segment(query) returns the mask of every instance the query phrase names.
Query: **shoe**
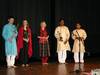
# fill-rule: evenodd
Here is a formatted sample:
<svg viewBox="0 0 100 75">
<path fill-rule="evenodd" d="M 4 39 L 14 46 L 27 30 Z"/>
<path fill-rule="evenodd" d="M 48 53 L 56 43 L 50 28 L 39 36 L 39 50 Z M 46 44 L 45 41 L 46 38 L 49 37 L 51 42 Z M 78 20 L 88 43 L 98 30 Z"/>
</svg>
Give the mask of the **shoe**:
<svg viewBox="0 0 100 75">
<path fill-rule="evenodd" d="M 66 61 L 65 64 L 68 64 Z"/>
<path fill-rule="evenodd" d="M 48 63 L 41 63 L 44 65 L 48 65 Z"/>
<path fill-rule="evenodd" d="M 27 67 L 30 65 L 26 64 L 26 68 Z"/>
<path fill-rule="evenodd" d="M 79 64 L 79 62 L 75 62 L 75 64 Z"/>
<path fill-rule="evenodd" d="M 8 69 L 13 68 L 11 66 L 7 66 Z"/>
<path fill-rule="evenodd" d="M 80 63 L 83 64 L 84 62 L 84 60 L 81 60 Z"/>
<path fill-rule="evenodd" d="M 25 67 L 24 63 L 23 65 L 22 63 L 22 67 Z"/>
<path fill-rule="evenodd" d="M 80 62 L 80 64 L 84 64 L 84 62 Z"/>
<path fill-rule="evenodd" d="M 65 62 L 58 62 L 61 64 L 68 64 Z"/>
<path fill-rule="evenodd" d="M 13 68 L 17 68 L 17 66 L 13 65 L 15 66 L 10 66 Z"/>
</svg>

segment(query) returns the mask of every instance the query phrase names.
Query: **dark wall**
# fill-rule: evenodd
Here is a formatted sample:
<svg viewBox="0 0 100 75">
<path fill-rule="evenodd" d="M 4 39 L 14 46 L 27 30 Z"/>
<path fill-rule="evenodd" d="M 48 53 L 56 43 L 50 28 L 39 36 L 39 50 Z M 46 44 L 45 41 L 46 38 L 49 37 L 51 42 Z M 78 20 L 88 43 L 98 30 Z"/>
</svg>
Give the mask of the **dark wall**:
<svg viewBox="0 0 100 75">
<path fill-rule="evenodd" d="M 51 57 L 56 57 L 56 39 L 54 37 L 54 30 L 58 23 L 58 19 L 61 17 L 63 17 L 65 19 L 65 23 L 69 28 L 71 32 L 74 28 L 75 23 L 76 21 L 80 21 L 83 26 L 87 32 L 88 36 L 87 40 L 86 41 L 86 50 L 91 54 L 93 54 L 100 53 L 99 47 L 100 37 L 99 26 L 100 28 L 99 21 L 99 5 L 97 1 L 98 0 L 1 0 L 0 3 L 0 26 L 0 34 L 1 36 L 2 28 L 7 22 L 7 17 L 10 16 L 14 16 L 16 20 L 15 23 L 21 25 L 22 20 L 25 18 L 27 18 L 29 22 L 30 26 L 32 30 L 33 40 L 33 47 L 34 53 L 33 57 L 38 57 L 38 41 L 37 37 L 39 30 L 39 25 L 41 20 L 44 19 L 45 19 L 47 23 L 47 27 L 50 35 L 50 39 Z M 4 52 L 4 41 L 0 41 L 0 42 L 1 50 L 0 49 L 2 56 L 4 55 L 3 50 Z M 70 42 L 72 48 L 73 43 L 72 39 L 70 39 Z M 0 40 L 3 38 L 1 37 L 0 37 Z"/>
</svg>

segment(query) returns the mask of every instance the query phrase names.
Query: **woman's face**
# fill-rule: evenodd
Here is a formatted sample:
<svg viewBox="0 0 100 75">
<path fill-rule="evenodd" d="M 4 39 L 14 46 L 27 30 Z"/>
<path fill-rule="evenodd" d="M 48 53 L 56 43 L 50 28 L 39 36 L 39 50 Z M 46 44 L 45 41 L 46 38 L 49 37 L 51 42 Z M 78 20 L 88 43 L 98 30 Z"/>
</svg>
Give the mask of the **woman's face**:
<svg viewBox="0 0 100 75">
<path fill-rule="evenodd" d="M 44 30 L 46 27 L 46 23 L 44 22 L 42 22 L 41 25 L 42 30 Z"/>
<path fill-rule="evenodd" d="M 27 20 L 24 20 L 23 23 L 23 25 L 27 27 L 28 23 Z"/>
</svg>

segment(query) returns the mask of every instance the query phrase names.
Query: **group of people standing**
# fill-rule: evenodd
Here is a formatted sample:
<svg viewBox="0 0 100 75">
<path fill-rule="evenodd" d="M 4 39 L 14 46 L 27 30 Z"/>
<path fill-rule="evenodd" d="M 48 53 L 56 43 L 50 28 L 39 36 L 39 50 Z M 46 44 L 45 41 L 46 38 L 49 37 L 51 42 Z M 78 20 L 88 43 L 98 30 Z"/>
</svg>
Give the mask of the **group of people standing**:
<svg viewBox="0 0 100 75">
<path fill-rule="evenodd" d="M 19 27 L 18 32 L 16 26 L 14 24 L 14 18 L 12 17 L 11 16 L 8 20 L 8 24 L 4 25 L 2 35 L 5 41 L 5 50 L 7 66 L 8 68 L 15 67 L 17 67 L 13 64 L 15 64 L 15 59 L 20 59 L 21 61 L 22 67 L 29 66 L 28 64 L 28 60 L 31 56 L 32 58 L 33 53 L 32 46 L 32 37 L 31 30 L 29 26 L 28 21 L 26 19 L 22 21 L 22 25 Z M 56 27 L 55 32 L 54 34 L 57 40 L 57 47 L 58 59 L 59 63 L 66 63 L 67 53 L 67 51 L 71 51 L 70 45 L 69 44 L 70 32 L 67 26 L 65 26 L 64 21 L 65 20 L 61 19 L 60 18 L 59 25 L 60 26 Z M 74 43 L 73 47 L 72 52 L 74 52 L 74 57 L 75 63 L 80 63 L 78 62 L 84 63 L 84 54 L 85 50 L 84 41 L 86 39 L 87 35 L 84 29 L 82 29 L 80 23 L 77 23 L 76 25 L 76 29 L 74 30 L 73 31 L 71 35 L 72 35 L 72 39 L 74 40 Z M 47 61 L 48 63 L 48 58 L 50 55 L 49 40 L 48 41 L 49 37 L 49 34 L 48 34 L 46 26 L 47 26 L 46 22 L 45 21 L 41 21 L 40 26 L 40 32 L 39 36 L 36 37 L 39 39 L 39 49 L 40 49 L 39 51 L 42 62 L 42 64 L 48 64 Z M 79 52 L 80 54 L 80 59 L 79 56 Z"/>
<path fill-rule="evenodd" d="M 23 20 L 21 27 L 20 27 L 18 32 L 17 33 L 17 29 L 15 25 L 14 24 L 14 18 L 12 17 L 11 16 L 8 20 L 8 24 L 4 25 L 2 35 L 5 41 L 5 52 L 6 56 L 7 66 L 8 68 L 13 67 L 17 67 L 13 64 L 15 64 L 15 59 L 21 58 L 20 59 L 23 67 L 26 66 L 28 66 L 28 58 L 32 56 L 32 40 L 31 36 L 32 38 L 31 31 L 31 30 L 28 25 L 28 21 L 27 20 Z M 17 39 L 17 43 L 16 41 Z"/>
<path fill-rule="evenodd" d="M 59 63 L 66 63 L 65 60 L 66 62 L 67 55 L 67 51 L 71 51 L 70 44 L 69 45 L 70 32 L 67 26 L 65 26 L 64 21 L 65 20 L 61 19 L 60 18 L 59 25 L 60 26 L 56 27 L 55 32 L 55 36 L 57 40 L 57 47 L 58 59 Z M 75 24 L 77 25 L 75 26 L 76 28 L 77 29 L 73 30 L 71 35 L 73 40 L 74 40 L 73 48 L 72 51 L 74 54 L 74 59 L 75 63 L 84 63 L 84 54 L 85 50 L 84 41 L 86 39 L 87 35 L 85 30 L 81 28 L 81 24 L 79 22 Z"/>
</svg>

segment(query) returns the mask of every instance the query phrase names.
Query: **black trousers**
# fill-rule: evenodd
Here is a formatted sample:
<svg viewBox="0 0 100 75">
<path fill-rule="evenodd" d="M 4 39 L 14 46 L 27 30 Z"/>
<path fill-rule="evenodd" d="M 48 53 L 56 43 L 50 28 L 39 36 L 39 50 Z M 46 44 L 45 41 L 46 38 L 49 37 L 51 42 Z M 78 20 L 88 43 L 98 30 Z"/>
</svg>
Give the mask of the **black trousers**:
<svg viewBox="0 0 100 75">
<path fill-rule="evenodd" d="M 23 47 L 20 51 L 20 60 L 21 64 L 27 64 L 28 62 L 28 43 L 24 42 Z"/>
</svg>

